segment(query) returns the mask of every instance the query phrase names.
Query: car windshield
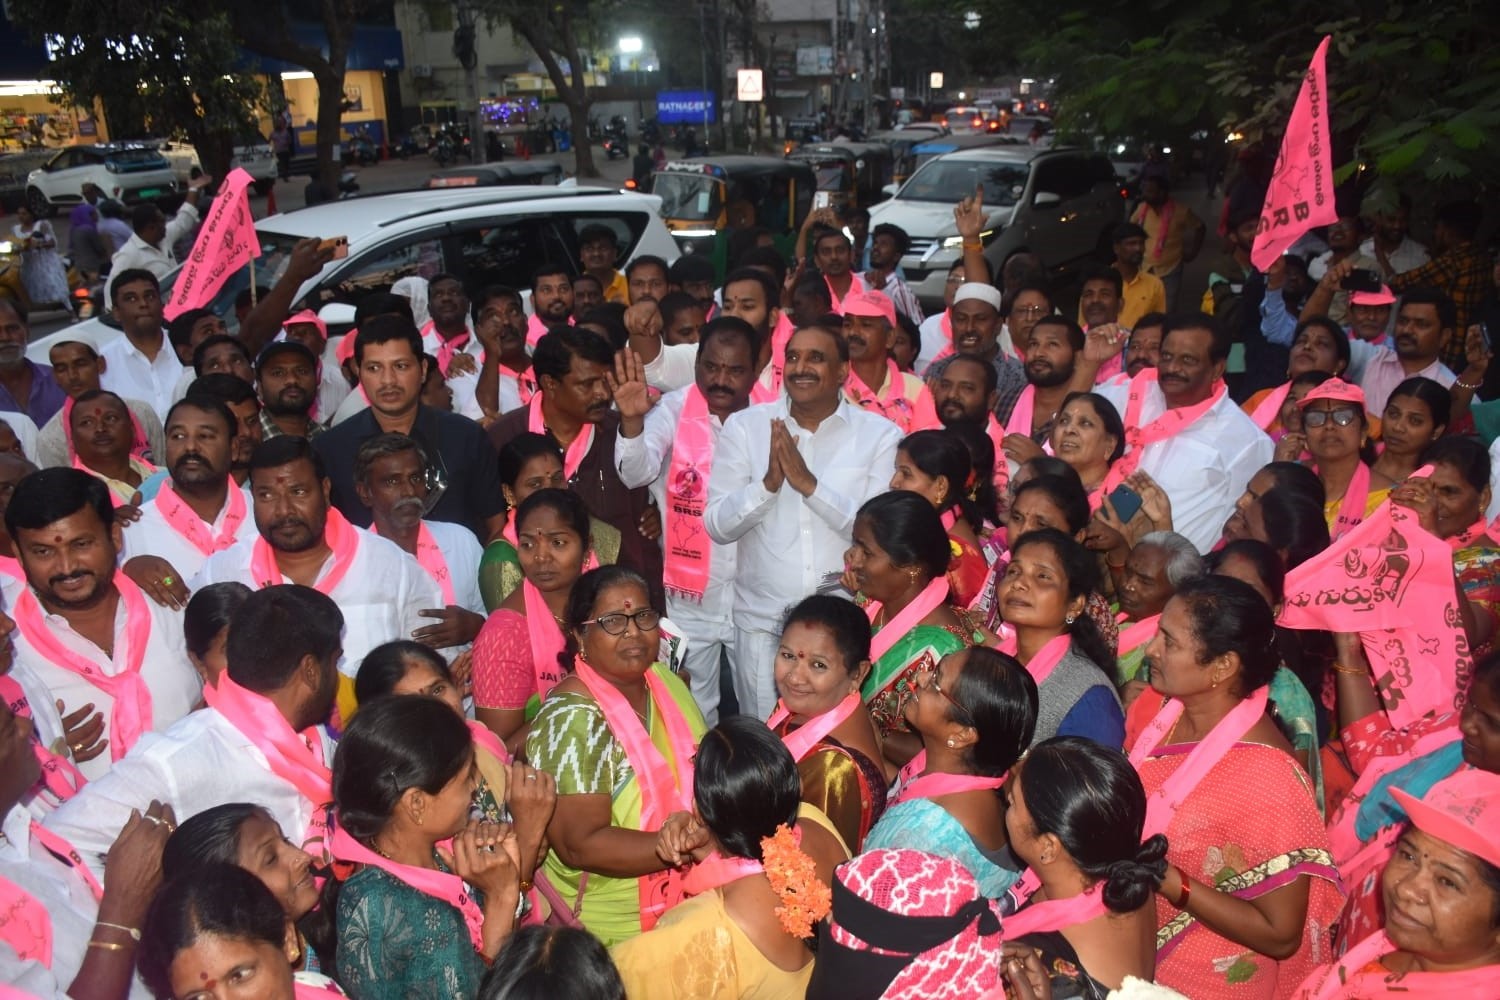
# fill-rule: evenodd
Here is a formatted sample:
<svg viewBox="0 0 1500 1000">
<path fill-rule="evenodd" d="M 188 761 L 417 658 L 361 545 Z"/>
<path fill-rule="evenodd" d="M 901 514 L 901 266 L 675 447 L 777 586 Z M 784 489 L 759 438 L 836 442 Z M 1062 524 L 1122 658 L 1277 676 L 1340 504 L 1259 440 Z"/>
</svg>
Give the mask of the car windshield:
<svg viewBox="0 0 1500 1000">
<path fill-rule="evenodd" d="M 652 193 L 662 198 L 661 214 L 666 219 L 685 221 L 717 221 L 722 207 L 722 184 L 715 178 L 704 174 L 669 172 L 662 172 L 654 175 Z"/>
<path fill-rule="evenodd" d="M 898 198 L 905 200 L 938 202 L 955 204 L 972 195 L 977 185 L 982 184 L 984 188 L 984 200 L 987 205 L 1008 206 L 1016 204 L 1024 190 L 1030 169 L 1028 164 L 1009 162 L 989 162 L 974 160 L 937 159 L 921 167 L 898 193 Z"/>
</svg>

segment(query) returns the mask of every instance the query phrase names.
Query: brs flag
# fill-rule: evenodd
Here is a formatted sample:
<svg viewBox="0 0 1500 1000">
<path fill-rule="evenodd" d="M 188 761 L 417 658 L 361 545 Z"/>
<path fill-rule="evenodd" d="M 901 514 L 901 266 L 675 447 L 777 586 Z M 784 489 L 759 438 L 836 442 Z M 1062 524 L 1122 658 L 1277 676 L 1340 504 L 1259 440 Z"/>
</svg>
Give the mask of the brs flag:
<svg viewBox="0 0 1500 1000">
<path fill-rule="evenodd" d="M 190 254 L 174 284 L 171 300 L 163 312 L 169 320 L 186 311 L 207 305 L 232 273 L 261 254 L 248 199 L 248 190 L 253 180 L 243 168 L 236 168 L 227 175 L 204 222 Z"/>
<path fill-rule="evenodd" d="M 1278 624 L 1291 628 L 1359 633 L 1372 670 L 1376 689 L 1393 727 L 1405 728 L 1430 713 L 1448 713 L 1461 707 L 1471 672 L 1471 658 L 1456 596 L 1451 545 L 1422 528 L 1412 510 L 1385 502 L 1366 520 L 1349 531 L 1339 543 L 1293 569 L 1286 577 L 1286 601 Z M 1432 466 L 1425 466 L 1413 475 L 1429 477 Z"/>
<path fill-rule="evenodd" d="M 1290 118 L 1263 207 L 1251 256 L 1254 267 L 1265 272 L 1286 249 L 1311 228 L 1336 222 L 1328 115 L 1325 63 L 1330 37 L 1325 36 L 1316 51 L 1306 73 Z"/>
</svg>

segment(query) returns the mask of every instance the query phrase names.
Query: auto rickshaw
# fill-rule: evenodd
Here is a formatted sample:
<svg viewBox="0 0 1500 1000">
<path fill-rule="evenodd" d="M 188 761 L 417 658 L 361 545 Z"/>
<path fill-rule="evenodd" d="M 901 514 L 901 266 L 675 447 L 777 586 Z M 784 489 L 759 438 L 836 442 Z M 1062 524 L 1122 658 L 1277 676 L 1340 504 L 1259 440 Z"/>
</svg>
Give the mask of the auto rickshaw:
<svg viewBox="0 0 1500 1000">
<path fill-rule="evenodd" d="M 867 208 L 886 197 L 883 188 L 892 182 L 894 162 L 892 150 L 888 145 L 868 143 L 821 143 L 802 146 L 788 154 L 788 159 L 805 161 L 815 169 L 819 194 L 814 198 L 814 207 L 830 206 L 840 213 L 856 207 Z"/>
<path fill-rule="evenodd" d="M 20 245 L 10 240 L 0 241 L 0 298 L 19 303 L 30 315 L 39 311 L 48 303 L 36 303 L 31 300 L 21 279 L 22 257 Z M 70 298 L 70 302 L 55 304 L 69 308 L 79 320 L 92 317 L 95 311 L 95 304 L 81 274 L 68 262 L 67 271 Z"/>
<path fill-rule="evenodd" d="M 769 231 L 777 249 L 789 258 L 792 254 L 798 230 L 812 206 L 816 180 L 813 170 L 806 162 L 762 156 L 730 155 L 673 160 L 652 175 L 651 192 L 662 199 L 661 215 L 683 253 L 710 254 L 720 281 L 732 264 L 728 259 L 728 240 L 736 232 L 760 226 Z"/>
</svg>

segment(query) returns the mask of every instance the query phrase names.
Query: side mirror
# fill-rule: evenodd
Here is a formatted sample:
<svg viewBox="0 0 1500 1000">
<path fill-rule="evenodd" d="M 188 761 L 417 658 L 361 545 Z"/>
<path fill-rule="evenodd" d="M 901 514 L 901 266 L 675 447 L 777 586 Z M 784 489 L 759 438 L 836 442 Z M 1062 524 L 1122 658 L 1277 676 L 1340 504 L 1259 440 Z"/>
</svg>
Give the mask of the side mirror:
<svg viewBox="0 0 1500 1000">
<path fill-rule="evenodd" d="M 881 189 L 882 193 L 887 197 L 894 197 L 899 189 L 899 185 L 894 183 L 884 185 Z"/>
<path fill-rule="evenodd" d="M 1062 199 L 1058 194 L 1051 192 L 1037 192 L 1034 197 L 1033 202 L 1034 207 L 1040 208 L 1054 206 L 1060 204 Z"/>
</svg>

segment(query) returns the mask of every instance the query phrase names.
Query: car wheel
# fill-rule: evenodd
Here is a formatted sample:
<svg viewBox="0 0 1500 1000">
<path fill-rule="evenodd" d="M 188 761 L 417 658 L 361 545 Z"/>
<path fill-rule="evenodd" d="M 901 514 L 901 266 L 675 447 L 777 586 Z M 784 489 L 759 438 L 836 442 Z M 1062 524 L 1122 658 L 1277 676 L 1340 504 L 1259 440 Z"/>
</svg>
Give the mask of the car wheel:
<svg viewBox="0 0 1500 1000">
<path fill-rule="evenodd" d="M 56 209 L 39 189 L 32 187 L 27 189 L 26 204 L 36 218 L 50 218 L 56 214 Z"/>
<path fill-rule="evenodd" d="M 257 196 L 265 196 L 271 191 L 275 183 L 275 179 L 265 179 L 263 180 L 258 180 L 253 183 L 253 190 Z"/>
</svg>

